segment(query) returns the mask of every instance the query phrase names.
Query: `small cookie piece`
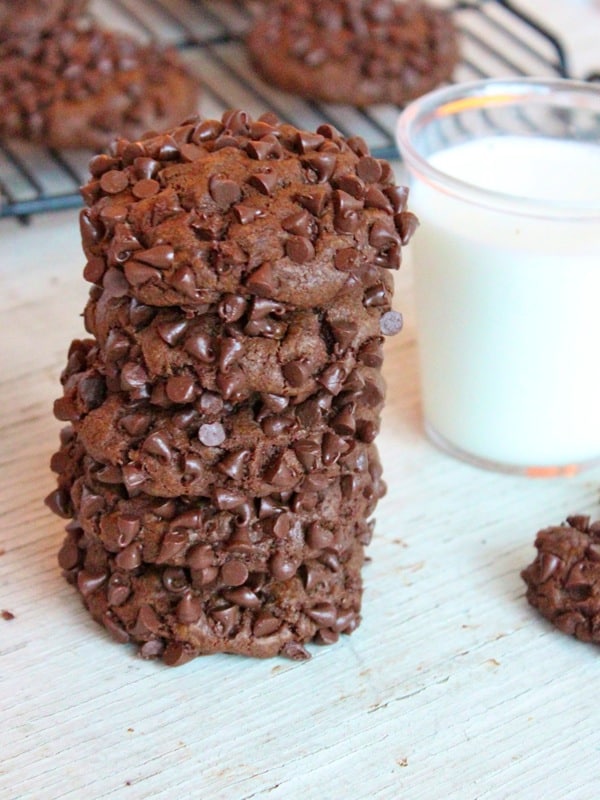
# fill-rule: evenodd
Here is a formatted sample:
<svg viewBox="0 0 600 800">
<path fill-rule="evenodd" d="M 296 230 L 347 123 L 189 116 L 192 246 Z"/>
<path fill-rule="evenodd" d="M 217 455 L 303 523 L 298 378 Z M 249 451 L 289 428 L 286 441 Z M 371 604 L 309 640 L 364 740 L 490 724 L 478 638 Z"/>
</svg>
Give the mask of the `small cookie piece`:
<svg viewBox="0 0 600 800">
<path fill-rule="evenodd" d="M 589 516 L 578 515 L 567 517 L 566 524 L 546 528 L 537 533 L 535 544 L 538 552 L 536 558 L 521 574 L 527 586 L 527 598 L 530 604 L 564 633 L 570 634 L 585 642 L 600 643 L 600 521 L 592 522 Z"/>
<path fill-rule="evenodd" d="M 388 0 L 274 0 L 252 28 L 248 37 L 248 48 L 255 67 L 265 80 L 291 93 L 315 100 L 361 106 L 382 103 L 402 104 L 428 91 L 449 78 L 458 59 L 457 34 L 448 13 L 420 2 L 396 2 Z"/>
<path fill-rule="evenodd" d="M 88 4 L 87 0 L 17 0 L 0 0 L 0 41 L 14 37 L 38 36 L 50 30 L 56 25 L 67 19 L 76 17 L 84 12 Z"/>
<path fill-rule="evenodd" d="M 83 29 L 74 22 L 67 22 L 40 37 L 13 38 L 0 44 L 0 136 L 21 138 L 58 148 L 85 147 L 97 150 L 103 149 L 118 134 L 135 140 L 151 129 L 160 129 L 176 123 L 197 110 L 199 90 L 197 83 L 184 67 L 175 51 L 160 49 L 153 45 L 143 46 L 125 34 L 109 32 L 93 27 Z"/>
</svg>

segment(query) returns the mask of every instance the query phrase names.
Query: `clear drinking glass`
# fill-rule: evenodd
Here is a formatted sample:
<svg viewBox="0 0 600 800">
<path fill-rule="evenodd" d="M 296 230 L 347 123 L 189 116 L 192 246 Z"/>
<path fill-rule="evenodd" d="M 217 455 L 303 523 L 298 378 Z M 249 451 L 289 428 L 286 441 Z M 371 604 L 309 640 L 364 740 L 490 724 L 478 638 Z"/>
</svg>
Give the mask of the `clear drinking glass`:
<svg viewBox="0 0 600 800">
<path fill-rule="evenodd" d="M 441 88 L 411 103 L 400 116 L 397 128 L 398 145 L 411 177 L 410 207 L 422 224 L 412 239 L 424 421 L 428 436 L 445 451 L 481 466 L 533 475 L 571 474 L 600 460 L 600 87 L 577 81 L 520 78 L 484 80 Z"/>
</svg>

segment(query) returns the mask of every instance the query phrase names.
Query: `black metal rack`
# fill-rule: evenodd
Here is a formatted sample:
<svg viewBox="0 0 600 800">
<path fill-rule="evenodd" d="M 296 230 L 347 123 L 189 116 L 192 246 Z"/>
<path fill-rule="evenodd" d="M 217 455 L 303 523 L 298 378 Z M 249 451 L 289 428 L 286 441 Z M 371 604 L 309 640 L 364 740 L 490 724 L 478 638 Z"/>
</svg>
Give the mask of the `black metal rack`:
<svg viewBox="0 0 600 800">
<path fill-rule="evenodd" d="M 251 21 L 250 15 L 239 6 L 214 0 L 199 3 L 186 0 L 146 0 L 141 15 L 140 3 L 133 0 L 96 0 L 91 9 L 104 23 L 125 30 L 145 40 L 153 39 L 177 47 L 204 87 L 200 112 L 205 116 L 219 116 L 226 108 L 241 107 L 255 115 L 270 109 L 292 124 L 309 129 L 327 121 L 344 133 L 363 136 L 376 156 L 384 158 L 398 157 L 393 136 L 399 107 L 390 105 L 378 105 L 365 110 L 301 100 L 279 91 L 260 80 L 249 63 L 244 44 L 244 35 Z M 450 5 L 461 36 L 462 61 L 455 71 L 455 81 L 511 75 L 569 76 L 567 60 L 560 42 L 553 33 L 519 10 L 513 3 L 500 0 L 460 0 Z M 0 145 L 0 217 L 14 216 L 25 222 L 34 213 L 80 206 L 79 189 L 87 178 L 87 166 L 92 153 L 85 151 L 60 152 L 12 141 Z"/>
</svg>

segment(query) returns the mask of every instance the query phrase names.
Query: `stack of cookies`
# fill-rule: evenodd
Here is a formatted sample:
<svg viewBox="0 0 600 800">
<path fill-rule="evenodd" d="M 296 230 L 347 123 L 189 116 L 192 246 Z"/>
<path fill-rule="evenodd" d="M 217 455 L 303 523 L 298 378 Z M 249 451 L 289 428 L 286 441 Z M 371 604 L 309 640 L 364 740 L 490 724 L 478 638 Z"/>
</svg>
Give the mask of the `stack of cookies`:
<svg viewBox="0 0 600 800">
<path fill-rule="evenodd" d="M 191 76 L 174 50 L 164 50 L 153 44 L 143 45 L 125 34 L 105 30 L 85 16 L 87 3 L 82 0 L 0 0 L 0 136 L 29 140 L 57 148 L 83 147 L 102 151 L 117 134 L 136 139 L 146 131 L 171 126 L 198 109 L 199 83 Z"/>
<path fill-rule="evenodd" d="M 242 111 L 229 111 L 219 120 L 193 119 L 164 134 L 133 142 L 118 139 L 110 154 L 93 158 L 81 221 L 86 277 L 93 285 L 83 318 L 91 338 L 72 343 L 62 379 L 63 395 L 55 404 L 55 416 L 68 423 L 52 463 L 59 485 L 46 501 L 55 512 L 70 520 L 58 561 L 91 613 L 119 642 L 137 642 L 143 657 L 160 657 L 170 666 L 197 655 L 218 652 L 307 659 L 306 642 L 332 643 L 359 624 L 362 591 L 361 566 L 372 532 L 371 514 L 385 489 L 375 442 L 385 395 L 381 373 L 383 336 L 399 332 L 402 316 L 391 308 L 393 273 L 417 222 L 406 208 L 407 190 L 396 186 L 390 164 L 372 157 L 361 138 L 346 139 L 328 124 L 311 133 L 282 123 L 269 114 L 254 120 Z"/>
</svg>

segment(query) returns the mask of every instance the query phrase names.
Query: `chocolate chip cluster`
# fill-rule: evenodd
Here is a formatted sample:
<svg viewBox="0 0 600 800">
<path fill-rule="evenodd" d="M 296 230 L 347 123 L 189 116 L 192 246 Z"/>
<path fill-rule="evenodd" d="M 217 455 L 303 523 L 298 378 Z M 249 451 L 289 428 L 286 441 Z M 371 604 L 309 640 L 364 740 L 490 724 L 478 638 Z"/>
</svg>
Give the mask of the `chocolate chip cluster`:
<svg viewBox="0 0 600 800">
<path fill-rule="evenodd" d="M 569 516 L 564 525 L 545 528 L 537 533 L 535 544 L 538 552 L 534 561 L 521 574 L 527 586 L 527 600 L 563 632 L 575 636 L 583 641 L 600 643 L 600 520 L 593 523 L 588 515 Z"/>
<path fill-rule="evenodd" d="M 116 134 L 136 139 L 149 129 L 160 129 L 174 124 L 197 109 L 199 91 L 197 82 L 186 70 L 175 51 L 141 44 L 127 35 L 101 29 L 84 14 L 86 4 L 77 0 L 49 2 L 26 0 L 22 3 L 0 3 L 0 24 L 5 17 L 7 22 L 0 30 L 0 136 L 26 139 L 55 147 L 85 147 L 102 150 Z"/>
<path fill-rule="evenodd" d="M 307 641 L 330 644 L 359 625 L 364 551 L 372 536 L 372 513 L 385 488 L 375 442 L 385 393 L 381 374 L 383 336 L 399 332 L 402 318 L 391 306 L 394 270 L 418 221 L 406 208 L 407 190 L 396 186 L 389 163 L 373 158 L 361 138 L 344 138 L 329 124 L 307 133 L 266 114 L 255 120 L 242 111 L 230 111 L 220 120 L 192 119 L 169 132 L 137 141 L 118 140 L 110 153 L 93 158 L 81 221 L 86 278 L 93 284 L 83 317 L 91 338 L 72 342 L 54 414 L 67 423 L 52 463 L 59 485 L 46 501 L 55 512 L 70 520 L 59 560 L 68 580 L 76 585 L 89 611 L 120 642 L 138 642 L 141 654 L 175 665 L 196 655 L 221 651 L 259 656 L 308 657 Z"/>
</svg>

